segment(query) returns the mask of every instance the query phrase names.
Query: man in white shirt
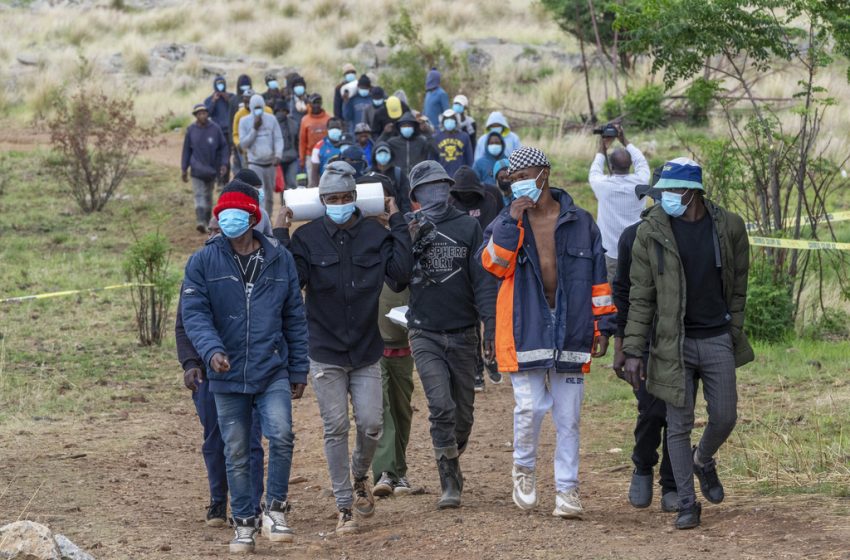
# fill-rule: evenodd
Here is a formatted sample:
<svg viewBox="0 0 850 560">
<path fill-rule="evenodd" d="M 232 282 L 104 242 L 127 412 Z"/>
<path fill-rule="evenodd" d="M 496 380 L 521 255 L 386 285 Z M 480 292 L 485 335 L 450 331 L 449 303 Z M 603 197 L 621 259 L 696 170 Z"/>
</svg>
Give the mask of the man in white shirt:
<svg viewBox="0 0 850 560">
<path fill-rule="evenodd" d="M 606 252 L 605 257 L 609 284 L 613 280 L 616 270 L 618 241 L 624 229 L 638 221 L 646 203 L 635 196 L 635 186 L 641 184 L 649 184 L 651 172 L 646 159 L 639 149 L 627 141 L 621 125 L 614 125 L 618 131 L 617 139 L 625 147 L 614 150 L 607 158 L 610 169 L 610 176 L 604 173 L 607 151 L 614 138 L 600 138 L 599 150 L 591 166 L 588 180 L 598 202 L 597 224 L 601 232 L 602 244 Z M 630 174 L 630 169 L 633 164 L 634 172 Z"/>
</svg>

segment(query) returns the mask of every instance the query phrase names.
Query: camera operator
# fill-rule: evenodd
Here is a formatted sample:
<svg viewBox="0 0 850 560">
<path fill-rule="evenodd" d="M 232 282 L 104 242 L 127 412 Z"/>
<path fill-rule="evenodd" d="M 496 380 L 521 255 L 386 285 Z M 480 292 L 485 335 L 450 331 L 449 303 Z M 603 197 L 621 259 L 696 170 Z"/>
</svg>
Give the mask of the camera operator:
<svg viewBox="0 0 850 560">
<path fill-rule="evenodd" d="M 646 159 L 639 149 L 627 141 L 621 124 L 609 124 L 593 132 L 601 135 L 598 150 L 590 169 L 588 180 L 598 202 L 597 224 L 601 232 L 603 246 L 606 252 L 605 258 L 609 283 L 613 281 L 617 265 L 617 249 L 620 236 L 625 228 L 638 221 L 646 203 L 635 195 L 635 187 L 640 184 L 648 184 L 651 172 Z M 608 149 L 616 138 L 624 147 L 616 149 L 608 155 Z M 607 159 L 610 170 L 610 176 L 603 172 Z M 634 164 L 634 173 L 630 173 L 630 168 Z"/>
</svg>

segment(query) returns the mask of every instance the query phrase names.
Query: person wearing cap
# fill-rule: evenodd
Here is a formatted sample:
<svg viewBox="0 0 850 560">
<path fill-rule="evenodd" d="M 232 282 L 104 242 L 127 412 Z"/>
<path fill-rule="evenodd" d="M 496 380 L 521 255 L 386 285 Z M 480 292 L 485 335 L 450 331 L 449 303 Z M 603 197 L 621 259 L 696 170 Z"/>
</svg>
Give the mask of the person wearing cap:
<svg viewBox="0 0 850 560">
<path fill-rule="evenodd" d="M 354 170 L 355 179 L 359 179 L 364 173 L 368 165 L 364 152 L 359 146 L 355 145 L 346 147 L 333 161 L 342 161 L 349 164 Z"/>
<path fill-rule="evenodd" d="M 440 116 L 447 110 L 451 108 L 448 94 L 441 86 L 441 74 L 436 68 L 432 68 L 426 75 L 425 86 L 425 93 L 423 105 L 423 112 L 433 125 L 437 125 L 440 121 Z"/>
<path fill-rule="evenodd" d="M 344 132 L 343 131 L 344 124 L 340 118 L 332 117 L 327 122 L 327 131 L 326 136 L 316 143 L 313 147 L 310 161 L 309 186 L 313 188 L 318 186 L 320 178 L 324 172 L 326 166 L 330 161 L 341 153 Z"/>
<path fill-rule="evenodd" d="M 330 117 L 323 107 L 322 97 L 317 93 L 313 93 L 310 98 L 310 112 L 302 118 L 299 136 L 299 149 L 300 167 L 308 172 L 308 183 L 311 187 L 318 183 L 318 177 L 315 178 L 315 184 L 313 184 L 311 158 L 313 148 L 328 134 L 328 124 Z"/>
<path fill-rule="evenodd" d="M 249 107 L 252 114 L 243 118 L 239 123 L 240 131 L 240 146 L 247 157 L 248 167 L 256 173 L 262 181 L 265 194 L 263 205 L 268 215 L 273 211 L 276 174 L 276 168 L 281 164 L 284 148 L 283 139 L 280 127 L 276 118 L 267 112 L 268 107 L 261 96 L 256 94 L 251 97 Z"/>
<path fill-rule="evenodd" d="M 478 221 L 450 205 L 450 190 L 454 182 L 437 161 L 423 161 L 410 171 L 411 199 L 419 207 L 411 217 L 413 239 L 414 271 L 411 278 L 409 307 L 407 318 L 412 353 L 428 403 L 432 443 L 441 483 L 442 494 L 436 506 L 440 509 L 460 507 L 463 484 L 459 458 L 468 446 L 472 429 L 475 394 L 474 381 L 479 350 L 480 324 L 484 322 L 484 346 L 489 357 L 492 353 L 495 324 L 496 282 L 482 268 L 474 255 L 483 238 Z"/>
<path fill-rule="evenodd" d="M 554 466 L 556 495 L 553 516 L 578 519 L 583 512 L 579 494 L 579 421 L 584 389 L 584 375 L 590 371 L 591 359 L 606 354 L 609 336 L 615 332 L 615 311 L 607 278 L 600 233 L 590 213 L 576 206 L 568 192 L 550 186 L 551 165 L 545 154 L 536 148 L 524 146 L 510 154 L 508 172 L 511 176 L 513 200 L 488 227 L 478 255 L 485 269 L 501 281 L 496 321 L 496 358 L 501 371 L 510 373 L 514 396 L 513 500 L 520 509 L 530 510 L 537 506 L 536 467 L 540 429 L 546 413 L 551 409 L 556 431 Z"/>
<path fill-rule="evenodd" d="M 263 187 L 262 181 L 257 173 L 250 169 L 244 168 L 237 173 L 234 177 L 233 183 L 240 182 L 252 187 L 257 191 L 260 204 L 261 219 L 258 223 L 254 225 L 254 229 L 269 237 L 273 237 L 273 231 L 270 218 L 264 207 L 265 191 Z"/>
<path fill-rule="evenodd" d="M 490 113 L 487 119 L 485 127 L 485 133 L 477 141 L 475 152 L 475 160 L 479 159 L 487 153 L 487 146 L 490 142 L 488 133 L 495 132 L 499 133 L 502 137 L 505 149 L 502 157 L 509 157 L 512 152 L 521 147 L 521 141 L 517 134 L 511 131 L 507 120 L 500 111 L 495 111 Z"/>
<path fill-rule="evenodd" d="M 395 165 L 390 146 L 386 141 L 380 140 L 374 146 L 372 157 L 370 161 L 370 167 L 366 170 L 365 174 L 376 173 L 387 177 L 391 183 L 393 195 L 401 213 L 406 215 L 411 209 L 411 205 L 409 195 L 409 180 L 407 175 L 402 172 L 401 168 Z"/>
<path fill-rule="evenodd" d="M 183 324 L 190 341 L 205 365 L 205 380 L 214 396 L 222 438 L 225 445 L 226 467 L 235 537 L 230 543 L 231 553 L 253 552 L 259 522 L 252 505 L 252 479 L 249 456 L 253 410 L 257 410 L 263 435 L 268 441 L 268 470 L 262 520 L 262 535 L 274 542 L 293 542 L 293 533 L 285 519 L 290 507 L 287 501 L 294 437 L 292 429 L 291 400 L 301 398 L 309 369 L 307 323 L 296 266 L 292 256 L 274 239 L 266 237 L 252 228 L 261 218 L 259 198 L 255 189 L 240 182 L 232 182 L 223 190 L 214 211 L 223 235 L 213 238 L 188 260 L 181 292 Z"/>
<path fill-rule="evenodd" d="M 209 383 L 205 381 L 205 366 L 202 358 L 192 345 L 184 327 L 182 315 L 182 288 L 176 311 L 175 326 L 175 334 L 177 357 L 183 371 L 183 385 L 192 392 L 192 398 L 198 417 L 203 428 L 203 440 L 202 449 L 210 494 L 210 501 L 206 515 L 206 525 L 212 527 L 222 527 L 227 524 L 227 507 L 228 491 L 224 445 L 218 423 L 218 415 L 213 394 L 209 389 Z M 261 500 L 263 492 L 264 454 L 261 438 L 260 422 L 256 411 L 254 411 L 252 421 L 250 451 L 250 467 L 252 487 L 252 506 L 256 516 L 261 514 Z M 209 239 L 221 233 L 217 219 L 213 217 L 208 224 Z"/>
<path fill-rule="evenodd" d="M 720 503 L 726 495 L 717 474 L 715 455 L 734 429 L 737 417 L 736 369 L 755 358 L 743 329 L 749 265 L 749 242 L 744 222 L 741 217 L 705 199 L 701 166 L 690 159 L 682 157 L 666 162 L 655 188 L 661 191 L 661 202 L 644 212 L 632 250 L 630 304 L 623 345 L 625 376 L 637 390 L 643 379 L 650 394 L 665 401 L 667 406 L 667 444 L 678 493 L 678 513 L 675 527 L 688 530 L 700 524 L 701 506 L 696 500 L 693 477 L 698 476 L 702 496 L 711 503 Z M 709 419 L 698 444 L 691 449 L 691 433 L 694 426 L 695 396 L 698 380 L 702 381 Z M 644 366 L 643 356 L 649 344 L 649 365 Z"/>
<path fill-rule="evenodd" d="M 296 122 L 296 134 L 300 129 L 302 120 L 306 115 L 310 113 L 311 105 L 311 99 L 307 92 L 306 80 L 300 74 L 294 73 L 290 82 L 291 94 L 287 101 L 289 114 Z"/>
<path fill-rule="evenodd" d="M 356 93 L 345 101 L 343 107 L 343 119 L 346 126 L 346 130 L 353 133 L 357 124 L 362 123 L 366 123 L 366 113 L 372 105 L 371 91 L 372 89 L 371 79 L 365 73 L 358 79 Z"/>
<path fill-rule="evenodd" d="M 372 132 L 370 125 L 365 122 L 356 124 L 354 132 L 356 144 L 363 152 L 366 162 L 371 161 L 372 149 L 373 149 Z"/>
<path fill-rule="evenodd" d="M 310 336 L 310 379 L 319 407 L 324 427 L 324 448 L 338 513 L 337 533 L 344 534 L 358 531 L 358 523 L 352 516 L 352 509 L 361 517 L 371 517 L 374 512 L 374 501 L 368 477 L 370 466 L 381 436 L 383 407 L 381 372 L 379 364 L 384 348 L 378 325 L 378 302 L 384 283 L 398 293 L 407 285 L 412 267 L 411 242 L 405 221 L 391 197 L 384 200 L 389 216 L 389 230 L 375 220 L 366 219 L 356 205 L 357 195 L 354 169 L 346 162 L 338 161 L 328 165 L 319 182 L 319 196 L 327 214 L 298 228 L 293 235 L 289 244 L 305 294 Z M 289 238 L 291 210 L 283 208 L 279 217 L 275 235 L 286 244 Z M 349 396 L 351 401 L 356 425 L 355 448 L 349 460 Z"/>
<path fill-rule="evenodd" d="M 244 90 L 241 97 L 242 101 L 234 115 L 231 128 L 232 132 L 231 144 L 239 155 L 240 161 L 240 165 L 238 169 L 234 165 L 234 173 L 243 167 L 247 167 L 247 159 L 244 150 L 240 144 L 240 137 L 239 124 L 243 118 L 251 114 L 250 105 L 251 98 L 256 94 L 252 89 Z M 263 110 L 270 115 L 273 115 L 273 109 L 264 104 Z"/>
<path fill-rule="evenodd" d="M 397 96 L 394 95 L 387 98 L 382 107 L 378 108 L 370 124 L 373 134 L 377 134 L 379 139 L 387 140 L 391 137 L 398 135 L 396 128 L 396 124 L 401 117 L 410 111 L 409 106 Z"/>
<path fill-rule="evenodd" d="M 432 141 L 437 150 L 438 160 L 444 168 L 449 176 L 453 176 L 462 166 L 472 167 L 473 162 L 473 146 L 467 133 L 459 129 L 457 115 L 452 109 L 448 109 L 441 114 L 440 130 L 433 136 Z"/>
<path fill-rule="evenodd" d="M 622 126 L 617 124 L 619 142 L 624 147 L 613 151 L 609 156 L 607 152 L 614 138 L 600 137 L 598 152 L 595 156 L 590 168 L 588 180 L 592 190 L 598 202 L 597 223 L 602 234 L 603 247 L 606 251 L 606 260 L 609 282 L 612 282 L 617 268 L 618 240 L 624 229 L 639 220 L 641 213 L 646 207 L 645 202 L 635 197 L 635 186 L 649 183 L 650 177 L 650 167 L 641 151 L 627 140 Z M 605 175 L 604 168 L 607 162 L 610 168 L 610 175 Z M 634 172 L 629 171 L 634 164 Z"/>
<path fill-rule="evenodd" d="M 181 163 L 181 178 L 184 183 L 188 183 L 191 175 L 192 191 L 193 189 L 197 231 L 206 233 L 212 210 L 212 197 L 216 180 L 227 173 L 229 154 L 227 141 L 220 127 L 209 119 L 209 112 L 205 104 L 196 104 L 192 110 L 196 121 L 187 128 L 184 138 Z"/>
<path fill-rule="evenodd" d="M 628 494 L 629 503 L 635 508 L 646 508 L 651 504 L 653 492 L 653 469 L 659 462 L 658 445 L 662 444 L 659 482 L 661 489 L 661 509 L 665 512 L 675 512 L 678 507 L 678 497 L 666 440 L 666 406 L 663 400 L 652 395 L 647 391 L 645 381 L 641 379 L 640 386 L 634 391 L 637 402 L 638 413 L 634 434 L 635 442 L 632 455 L 634 467 Z M 617 256 L 617 270 L 612 284 L 613 300 L 617 310 L 617 330 L 615 335 L 613 368 L 619 378 L 626 379 L 622 369 L 625 362 L 623 344 L 629 309 L 629 295 L 631 287 L 630 273 L 633 246 L 640 220 L 623 230 L 619 238 Z M 656 203 L 660 202 L 660 191 L 647 185 L 636 185 L 634 193 L 640 200 L 648 196 Z M 653 172 L 652 186 L 660 179 L 661 166 Z M 645 363 L 649 356 L 645 351 L 643 358 Z"/>
<path fill-rule="evenodd" d="M 283 88 L 274 73 L 267 73 L 264 79 L 267 89 L 262 95 L 263 98 L 267 106 L 273 109 L 277 100 L 284 100 L 284 95 L 283 91 L 285 86 L 285 83 Z"/>
<path fill-rule="evenodd" d="M 469 112 L 469 100 L 465 95 L 459 94 L 454 97 L 451 108 L 456 113 L 458 121 L 458 128 L 468 134 L 473 146 L 476 144 L 477 136 L 477 126 L 475 121 Z"/>
<path fill-rule="evenodd" d="M 232 118 L 230 111 L 230 102 L 234 94 L 227 91 L 227 83 L 225 78 L 218 74 L 213 81 L 213 93 L 204 100 L 204 104 L 209 112 L 210 119 L 220 127 L 228 142 L 228 161 L 230 156 L 229 152 L 230 150 Z"/>
<path fill-rule="evenodd" d="M 296 179 L 299 168 L 299 135 L 300 133 L 298 121 L 290 115 L 289 110 L 291 104 L 282 99 L 277 100 L 274 108 L 275 112 L 275 117 L 278 122 L 283 140 L 284 148 L 280 165 L 284 183 L 284 189 L 293 189 L 297 188 Z"/>
<path fill-rule="evenodd" d="M 342 68 L 343 80 L 334 87 L 334 103 L 333 108 L 334 112 L 333 116 L 343 120 L 343 111 L 345 102 L 356 93 L 357 81 L 357 73 L 354 65 L 350 63 L 345 63 Z"/>
<path fill-rule="evenodd" d="M 437 160 L 438 155 L 436 149 L 430 139 L 423 135 L 420 131 L 420 123 L 412 113 L 406 112 L 397 122 L 398 136 L 383 135 L 381 139 L 386 140 L 392 152 L 394 161 L 404 175 L 408 175 L 414 166 L 425 160 Z"/>
</svg>

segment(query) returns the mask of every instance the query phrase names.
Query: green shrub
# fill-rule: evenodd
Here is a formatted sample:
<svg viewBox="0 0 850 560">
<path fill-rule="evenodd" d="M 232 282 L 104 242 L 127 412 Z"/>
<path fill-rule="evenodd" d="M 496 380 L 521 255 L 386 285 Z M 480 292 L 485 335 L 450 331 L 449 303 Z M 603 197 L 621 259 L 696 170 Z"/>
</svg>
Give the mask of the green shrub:
<svg viewBox="0 0 850 560">
<path fill-rule="evenodd" d="M 788 338 L 793 330 L 793 318 L 794 306 L 790 281 L 786 277 L 779 280 L 774 278 L 772 270 L 760 262 L 755 262 L 750 270 L 747 297 L 745 321 L 745 332 L 752 339 L 770 343 L 780 342 Z"/>
<path fill-rule="evenodd" d="M 127 281 L 137 284 L 131 292 L 136 313 L 136 321 L 140 345 L 147 346 L 161 344 L 164 333 L 169 332 L 167 321 L 167 313 L 176 294 L 179 279 L 170 266 L 171 247 L 167 238 L 158 231 L 141 236 L 126 252 L 123 266 Z"/>
<path fill-rule="evenodd" d="M 846 312 L 840 309 L 827 309 L 818 319 L 804 328 L 802 334 L 804 338 L 815 340 L 847 340 L 850 336 L 850 315 Z"/>
<path fill-rule="evenodd" d="M 705 125 L 708 121 L 708 114 L 716 99 L 717 94 L 720 89 L 720 82 L 716 80 L 708 80 L 704 78 L 697 78 L 692 83 L 687 90 L 685 94 L 689 119 L 693 125 Z"/>
<path fill-rule="evenodd" d="M 623 97 L 623 108 L 629 123 L 636 125 L 642 130 L 647 130 L 663 125 L 665 120 L 665 112 L 662 106 L 664 99 L 664 91 L 661 85 L 649 85 L 640 89 L 628 91 Z"/>
<path fill-rule="evenodd" d="M 622 115 L 622 107 L 618 99 L 614 98 L 609 98 L 604 102 L 600 111 L 600 115 L 604 121 L 611 121 Z"/>
</svg>

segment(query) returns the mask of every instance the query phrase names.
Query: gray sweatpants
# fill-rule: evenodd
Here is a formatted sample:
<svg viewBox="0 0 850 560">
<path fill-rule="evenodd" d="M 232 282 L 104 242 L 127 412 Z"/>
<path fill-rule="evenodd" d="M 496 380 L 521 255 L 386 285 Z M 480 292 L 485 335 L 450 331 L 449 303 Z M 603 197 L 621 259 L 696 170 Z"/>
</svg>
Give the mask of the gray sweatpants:
<svg viewBox="0 0 850 560">
<path fill-rule="evenodd" d="M 258 175 L 262 182 L 265 195 L 264 207 L 269 217 L 273 217 L 275 183 L 277 166 L 270 164 L 266 167 L 252 163 L 248 167 Z"/>
<path fill-rule="evenodd" d="M 355 369 L 311 361 L 309 376 L 319 407 L 324 429 L 324 448 L 337 509 L 350 509 L 353 503 L 353 489 L 349 471 L 357 478 L 367 476 L 382 433 L 383 425 L 383 401 L 382 378 L 379 362 L 362 368 Z M 355 447 L 349 464 L 348 432 L 350 427 L 348 402 L 350 394 L 356 428 Z"/>
<path fill-rule="evenodd" d="M 207 226 L 211 218 L 213 193 L 215 185 L 215 179 L 205 180 L 195 177 L 191 177 L 191 182 L 193 191 L 196 216 L 196 224 L 199 225 Z"/>
<path fill-rule="evenodd" d="M 693 472 L 694 463 L 690 437 L 694 424 L 695 393 L 701 378 L 704 397 L 707 404 L 708 421 L 698 446 L 700 460 L 705 461 L 712 458 L 731 433 L 737 421 L 737 399 L 736 376 L 732 338 L 729 333 L 720 336 L 704 339 L 684 338 L 685 389 L 685 405 L 679 408 L 667 402 L 667 435 L 669 455 L 678 491 L 680 506 L 688 507 L 695 499 Z"/>
</svg>

